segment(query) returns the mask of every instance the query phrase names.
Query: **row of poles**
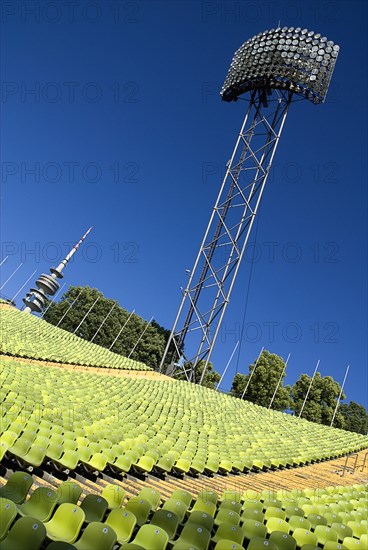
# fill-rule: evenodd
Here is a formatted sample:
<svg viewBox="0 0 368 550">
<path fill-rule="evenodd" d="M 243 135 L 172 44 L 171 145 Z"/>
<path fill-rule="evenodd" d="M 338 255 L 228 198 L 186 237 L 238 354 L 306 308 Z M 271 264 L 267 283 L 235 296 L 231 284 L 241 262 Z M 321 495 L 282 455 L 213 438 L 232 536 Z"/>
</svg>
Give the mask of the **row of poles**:
<svg viewBox="0 0 368 550">
<path fill-rule="evenodd" d="M 346 369 L 342 384 L 332 418 L 331 420 L 330 427 L 332 427 L 334 422 L 341 399 L 350 366 L 348 365 Z M 285 373 L 291 354 L 289 353 L 286 360 L 280 377 L 277 383 L 268 408 L 270 411 Z M 308 399 L 320 362 L 319 358 L 315 368 L 298 417 L 301 418 L 303 411 Z M 253 370 L 251 371 L 241 396 L 241 399 L 244 399 L 249 387 L 250 383 L 258 365 L 259 360 L 264 350 L 264 347 L 262 347 L 254 366 Z M 229 366 L 239 344 L 238 340 L 233 350 L 216 389 L 218 391 Z"/>
<path fill-rule="evenodd" d="M 147 324 L 146 323 L 145 327 L 132 348 L 127 357 L 130 358 L 139 344 L 152 321 L 154 317 L 153 315 Z M 111 350 L 131 318 L 135 312 L 135 308 L 129 315 L 108 349 Z M 117 304 L 115 302 L 92 337 L 90 342 L 93 342 L 110 315 Z M 100 298 L 100 296 L 98 296 L 73 332 L 74 335 L 80 328 Z M 69 306 L 56 325 L 58 327 L 78 300 L 81 294 L 81 291 Z M 41 317 L 42 319 L 54 301 L 64 288 L 66 283 L 64 283 L 59 289 L 43 312 Z M 27 279 L 12 298 L 11 303 L 15 300 L 19 294 L 35 274 L 37 270 L 34 270 L 32 274 Z M 5 286 L 12 278 L 22 266 L 24 262 L 21 262 L 4 283 L 0 287 L 1 292 Z M 0 262 L 0 267 L 5 263 L 8 258 L 8 255 Z"/>
<path fill-rule="evenodd" d="M 316 375 L 321 360 L 318 360 L 300 411 L 298 416 L 301 417 Z M 332 427 L 336 416 L 347 377 L 350 366 L 348 365 L 346 370 L 341 388 L 331 422 L 330 426 Z M 287 367 L 291 354 L 289 353 L 284 365 L 284 367 L 271 399 L 268 409 L 271 409 L 273 403 Z M 243 399 L 247 393 L 251 380 L 255 372 L 264 347 L 262 348 L 255 363 L 254 369 L 251 372 L 248 379 L 242 394 L 241 399 Z M 146 325 L 127 357 L 130 358 L 153 320 L 153 315 L 150 320 Z M 134 309 L 129 315 L 125 322 L 122 326 L 108 349 L 111 350 L 131 318 L 135 311 Z M 72 334 L 76 334 L 100 298 L 100 296 L 98 296 L 86 313 Z M 233 350 L 216 389 L 219 390 L 221 384 L 224 378 L 238 346 L 239 340 Z M 115 302 L 89 342 L 93 342 L 116 305 L 117 304 Z M 58 327 L 67 315 L 81 295 L 81 291 L 70 305 L 66 311 L 62 316 L 56 325 Z M 36 269 L 27 279 L 14 296 L 11 301 L 13 302 L 36 272 Z M 21 262 L 0 288 L 0 292 L 21 267 L 24 263 Z M 55 299 L 62 291 L 66 283 L 64 283 L 59 289 L 43 313 L 41 317 L 43 317 Z M 8 260 L 8 256 L 0 262 L 0 267 Z"/>
</svg>

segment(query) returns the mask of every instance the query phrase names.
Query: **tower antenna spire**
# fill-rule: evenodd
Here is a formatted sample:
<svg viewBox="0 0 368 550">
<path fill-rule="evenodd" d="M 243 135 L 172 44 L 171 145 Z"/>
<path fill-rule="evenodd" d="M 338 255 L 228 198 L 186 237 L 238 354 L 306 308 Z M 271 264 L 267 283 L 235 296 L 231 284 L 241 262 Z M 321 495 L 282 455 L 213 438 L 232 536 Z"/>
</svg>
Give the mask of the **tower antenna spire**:
<svg viewBox="0 0 368 550">
<path fill-rule="evenodd" d="M 56 268 L 52 267 L 50 270 L 51 275 L 43 274 L 37 279 L 36 284 L 37 288 L 32 288 L 23 299 L 25 306 L 24 312 L 27 313 L 35 312 L 40 313 L 45 306 L 48 296 L 54 296 L 59 288 L 59 284 L 56 280 L 63 278 L 63 271 L 70 260 L 92 229 L 91 226 L 84 235 L 59 264 Z"/>
</svg>

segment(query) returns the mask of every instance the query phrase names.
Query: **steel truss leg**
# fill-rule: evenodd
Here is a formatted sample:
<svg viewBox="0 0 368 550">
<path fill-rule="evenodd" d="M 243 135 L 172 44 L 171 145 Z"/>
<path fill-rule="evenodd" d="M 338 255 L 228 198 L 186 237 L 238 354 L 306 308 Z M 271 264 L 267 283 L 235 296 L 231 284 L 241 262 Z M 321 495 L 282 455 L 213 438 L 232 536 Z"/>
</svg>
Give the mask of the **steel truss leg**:
<svg viewBox="0 0 368 550">
<path fill-rule="evenodd" d="M 189 380 L 194 380 L 195 369 L 199 361 L 206 360 L 199 384 L 202 384 L 230 297 L 258 210 L 260 202 L 293 94 L 289 92 L 274 91 L 269 93 L 254 91 L 250 97 L 250 101 L 240 133 L 230 160 L 198 254 L 188 280 L 160 366 L 161 372 L 168 353 L 170 344 L 174 341 L 177 352 L 185 347 L 185 359 L 188 365 L 183 369 Z M 171 367 L 175 362 L 175 352 Z"/>
</svg>

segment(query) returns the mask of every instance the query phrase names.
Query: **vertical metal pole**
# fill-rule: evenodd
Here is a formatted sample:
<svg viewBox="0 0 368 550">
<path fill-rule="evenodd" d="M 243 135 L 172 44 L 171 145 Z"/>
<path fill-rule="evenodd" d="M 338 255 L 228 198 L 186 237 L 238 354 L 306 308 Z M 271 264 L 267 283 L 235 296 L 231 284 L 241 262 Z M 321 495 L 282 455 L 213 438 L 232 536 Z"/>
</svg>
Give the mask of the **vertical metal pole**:
<svg viewBox="0 0 368 550">
<path fill-rule="evenodd" d="M 204 246 L 211 228 L 216 212 L 216 207 L 215 207 L 212 212 L 211 216 L 204 235 L 201 246 L 197 255 L 193 268 L 191 269 L 189 279 L 180 304 L 173 326 L 172 330 L 162 357 L 159 369 L 159 373 L 161 371 L 172 340 L 175 335 L 175 330 L 184 307 L 187 295 L 189 295 L 189 290 L 191 286 L 196 270 L 201 258 L 202 252 Z M 216 200 L 216 206 L 219 204 L 226 183 L 229 176 L 232 164 L 244 132 L 247 121 L 252 108 L 252 103 L 251 101 L 245 116 L 230 160 L 228 164 L 226 173 L 223 179 L 221 187 Z"/>
<path fill-rule="evenodd" d="M 34 270 L 33 272 L 28 278 L 13 297 L 11 300 L 13 302 L 20 292 L 28 282 L 34 274 L 35 274 L 37 270 Z"/>
<path fill-rule="evenodd" d="M 318 360 L 308 389 L 303 403 L 299 414 L 299 418 L 301 417 L 303 410 L 309 395 L 317 370 L 319 366 L 320 360 Z"/>
<path fill-rule="evenodd" d="M 142 333 L 133 347 L 128 356 L 129 359 L 130 357 L 134 351 L 136 347 L 142 338 L 144 334 L 148 328 L 153 319 L 153 315 L 150 320 L 146 325 Z"/>
<path fill-rule="evenodd" d="M 74 300 L 70 305 L 69 307 L 60 319 L 56 326 L 58 327 L 62 321 L 65 317 L 76 302 L 80 296 L 82 292 L 81 290 Z"/>
<path fill-rule="evenodd" d="M 331 422 L 330 427 L 332 427 L 338 408 L 343 391 L 344 386 L 346 381 L 347 376 L 350 366 L 348 364 L 345 374 L 339 395 L 336 405 Z"/>
<path fill-rule="evenodd" d="M 5 282 L 0 288 L 0 292 L 4 287 L 11 279 L 14 275 L 19 269 L 23 264 L 23 262 L 21 262 L 18 266 Z"/>
<path fill-rule="evenodd" d="M 93 341 L 97 335 L 107 319 L 116 305 L 116 303 L 115 302 L 106 316 L 97 330 L 90 341 L 90 342 L 94 342 Z"/>
<path fill-rule="evenodd" d="M 222 381 L 226 373 L 232 359 L 237 348 L 239 344 L 239 340 L 236 344 L 232 353 L 225 368 L 223 373 L 217 386 L 216 389 L 218 391 Z"/>
<path fill-rule="evenodd" d="M 66 284 L 66 282 L 64 282 L 62 286 L 59 288 L 58 292 L 54 295 L 53 299 L 52 299 L 47 307 L 44 311 L 41 316 L 41 318 L 43 318 L 45 313 L 46 313 L 56 298 L 60 293 L 65 286 Z"/>
<path fill-rule="evenodd" d="M 135 312 L 135 308 L 129 315 L 127 319 L 123 325 L 120 329 L 117 335 L 108 349 L 111 350 L 114 345 L 119 337 L 121 333 L 127 324 L 134 313 Z"/>
<path fill-rule="evenodd" d="M 85 315 L 79 324 L 74 331 L 73 334 L 77 333 L 76 332 L 80 327 L 89 314 L 93 308 L 94 306 L 100 298 L 100 296 L 97 297 L 97 298 Z"/>
<path fill-rule="evenodd" d="M 252 377 L 255 371 L 258 364 L 258 362 L 264 349 L 264 347 L 263 346 L 257 358 L 254 369 L 251 372 L 244 390 L 242 394 L 241 399 L 243 399 L 247 391 Z"/>
<path fill-rule="evenodd" d="M 246 235 L 235 268 L 233 272 L 226 299 L 222 308 L 212 340 L 211 346 L 208 351 L 206 361 L 199 384 L 201 385 L 214 347 L 231 294 L 236 278 L 249 238 L 255 218 L 258 212 L 259 205 L 262 197 L 279 140 L 286 118 L 290 104 L 292 95 L 291 93 L 286 103 L 281 119 L 281 123 L 275 139 L 274 145 L 266 168 L 260 181 L 262 181 L 257 200 L 252 213 L 252 217 L 247 228 Z M 252 190 L 252 196 L 255 191 L 255 184 L 258 178 L 258 175 L 261 169 L 260 166 L 266 156 L 264 151 L 257 170 L 256 177 L 253 181 Z M 224 281 L 230 268 L 233 259 L 234 247 L 228 261 L 222 279 Z M 212 310 L 209 323 L 213 321 L 212 320 L 220 293 L 222 293 L 222 285 L 220 285 Z M 276 121 L 278 110 L 283 105 L 280 99 L 278 108 L 274 117 L 274 122 Z M 271 128 L 270 131 L 265 148 L 271 143 Z M 241 236 L 242 230 L 240 226 L 238 232 L 236 239 Z M 203 344 L 203 338 L 200 349 L 200 351 Z"/>
<path fill-rule="evenodd" d="M 281 375 L 276 387 L 268 409 L 270 409 L 272 405 L 281 382 L 285 371 L 291 354 L 289 352 L 289 354 L 286 361 Z"/>
</svg>

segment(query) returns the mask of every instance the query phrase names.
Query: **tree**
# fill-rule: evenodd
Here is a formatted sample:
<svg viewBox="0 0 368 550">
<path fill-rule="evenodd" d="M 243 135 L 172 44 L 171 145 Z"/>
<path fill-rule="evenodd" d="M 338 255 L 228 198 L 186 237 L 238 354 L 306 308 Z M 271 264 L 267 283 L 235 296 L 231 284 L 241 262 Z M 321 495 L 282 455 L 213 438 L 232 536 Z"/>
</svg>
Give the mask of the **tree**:
<svg viewBox="0 0 368 550">
<path fill-rule="evenodd" d="M 238 373 L 234 377 L 231 390 L 231 394 L 237 397 L 242 397 L 243 392 L 249 380 L 251 373 L 254 372 L 252 376 L 244 398 L 245 399 L 254 403 L 268 408 L 277 386 L 278 388 L 272 405 L 272 409 L 277 410 L 284 410 L 288 409 L 291 403 L 290 396 L 290 386 L 283 386 L 282 383 L 286 375 L 285 363 L 283 359 L 277 355 L 264 350 L 257 361 L 249 366 L 249 374 L 246 375 Z"/>
<path fill-rule="evenodd" d="M 330 376 L 322 377 L 318 371 L 313 381 L 305 406 L 303 410 L 302 417 L 308 420 L 326 425 L 330 425 L 341 389 L 341 385 Z M 291 389 L 292 405 L 295 415 L 299 415 L 306 395 L 312 379 L 306 374 L 302 374 Z M 345 422 L 340 410 L 338 410 L 333 425 L 336 427 L 344 428 Z M 341 399 L 345 399 L 345 395 L 341 394 Z"/>
<path fill-rule="evenodd" d="M 205 374 L 203 379 L 202 386 L 214 389 L 216 384 L 220 381 L 221 377 L 219 373 L 215 371 L 211 362 L 209 362 L 207 366 Z M 199 384 L 203 371 L 205 364 L 205 359 L 198 362 L 195 370 L 194 383 Z M 177 379 L 186 380 L 185 372 L 179 372 L 176 377 Z M 184 365 L 187 370 L 191 363 L 187 363 Z"/>
<path fill-rule="evenodd" d="M 366 435 L 368 434 L 368 414 L 366 408 L 362 405 L 358 404 L 352 400 L 349 404 L 343 404 L 339 407 L 339 411 L 343 417 L 345 422 L 344 429 Z"/>
<path fill-rule="evenodd" d="M 105 348 L 109 348 L 130 315 L 128 311 L 120 306 L 117 301 L 105 297 L 99 290 L 88 287 L 70 287 L 58 303 L 52 303 L 43 318 L 51 324 L 57 325 L 74 300 L 75 304 L 64 317 L 59 326 L 63 329 L 73 333 L 78 328 L 76 334 L 86 340 L 90 341 L 98 331 L 93 342 Z M 154 321 L 147 327 L 147 322 L 137 315 L 133 314 L 113 346 L 111 351 L 124 356 L 131 354 L 132 359 L 143 362 L 152 368 L 157 369 L 166 344 L 165 336 L 168 332 Z M 92 306 L 92 309 L 83 323 L 78 327 L 84 317 Z M 98 330 L 104 319 L 109 315 L 99 331 Z M 113 305 L 114 309 L 109 313 Z M 135 350 L 131 352 L 136 344 Z"/>
</svg>

